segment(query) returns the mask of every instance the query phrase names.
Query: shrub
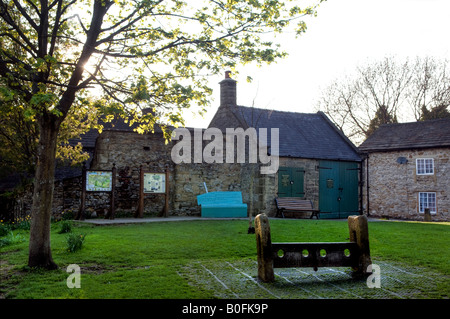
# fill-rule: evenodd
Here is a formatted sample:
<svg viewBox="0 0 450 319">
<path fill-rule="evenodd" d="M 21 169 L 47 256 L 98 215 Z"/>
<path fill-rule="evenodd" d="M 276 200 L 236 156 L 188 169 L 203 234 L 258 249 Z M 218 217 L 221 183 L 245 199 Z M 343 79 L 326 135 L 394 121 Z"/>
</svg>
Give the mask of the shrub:
<svg viewBox="0 0 450 319">
<path fill-rule="evenodd" d="M 0 247 L 1 247 L 17 243 L 22 242 L 24 239 L 22 235 L 18 234 L 15 235 L 12 231 L 9 231 L 8 235 L 2 238 L 0 238 Z"/>
<path fill-rule="evenodd" d="M 67 238 L 67 248 L 69 252 L 74 252 L 82 248 L 82 246 L 84 242 L 86 236 L 83 234 L 75 234 L 71 233 Z"/>
<path fill-rule="evenodd" d="M 61 219 L 64 220 L 73 220 L 75 217 L 75 213 L 71 210 L 65 210 L 67 211 L 63 211 L 61 215 Z"/>
<path fill-rule="evenodd" d="M 6 224 L 1 221 L 0 222 L 0 237 L 6 236 L 11 230 L 11 229 L 10 225 Z"/>
<path fill-rule="evenodd" d="M 70 233 L 72 230 L 72 222 L 68 220 L 62 220 L 60 224 L 60 229 L 58 233 L 61 234 L 66 233 Z"/>
<path fill-rule="evenodd" d="M 31 222 L 31 217 L 32 216 L 28 215 L 25 217 L 20 217 L 16 219 L 13 223 L 13 228 L 15 229 L 26 230 L 30 230 Z"/>
</svg>

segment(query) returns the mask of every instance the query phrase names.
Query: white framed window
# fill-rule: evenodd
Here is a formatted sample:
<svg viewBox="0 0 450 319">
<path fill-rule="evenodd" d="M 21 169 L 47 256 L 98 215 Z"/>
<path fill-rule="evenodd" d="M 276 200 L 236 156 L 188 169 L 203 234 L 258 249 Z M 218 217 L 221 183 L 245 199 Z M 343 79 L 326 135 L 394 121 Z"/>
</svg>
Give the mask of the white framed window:
<svg viewBox="0 0 450 319">
<path fill-rule="evenodd" d="M 433 175 L 434 173 L 434 159 L 432 158 L 417 158 L 416 161 L 416 174 L 419 175 Z"/>
<path fill-rule="evenodd" d="M 436 193 L 434 192 L 419 192 L 419 212 L 424 214 L 425 208 L 429 208 L 431 213 L 435 214 L 436 212 Z"/>
</svg>

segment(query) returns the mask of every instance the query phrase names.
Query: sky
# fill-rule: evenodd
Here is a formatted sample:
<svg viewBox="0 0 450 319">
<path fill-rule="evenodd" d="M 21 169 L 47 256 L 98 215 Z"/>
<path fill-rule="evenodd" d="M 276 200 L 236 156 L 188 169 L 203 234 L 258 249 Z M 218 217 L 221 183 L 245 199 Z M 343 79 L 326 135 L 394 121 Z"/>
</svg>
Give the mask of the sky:
<svg viewBox="0 0 450 319">
<path fill-rule="evenodd" d="M 338 79 L 355 71 L 357 66 L 361 66 L 371 61 L 378 61 L 387 56 L 394 56 L 400 59 L 431 56 L 450 60 L 450 0 L 328 0 L 320 5 L 317 17 L 309 17 L 305 19 L 308 28 L 306 32 L 296 39 L 289 34 L 277 39 L 289 56 L 271 65 L 261 67 L 249 66 L 238 67 L 239 75 L 231 75 L 237 81 L 237 104 L 275 110 L 311 113 L 317 112 L 317 102 L 322 92 L 334 79 Z M 210 85 L 213 90 L 210 107 L 203 117 L 193 115 L 189 112 L 185 113 L 186 127 L 207 127 L 219 105 L 219 82 L 224 78 L 223 74 L 210 79 Z M 247 84 L 246 77 L 251 76 L 254 80 Z"/>
</svg>

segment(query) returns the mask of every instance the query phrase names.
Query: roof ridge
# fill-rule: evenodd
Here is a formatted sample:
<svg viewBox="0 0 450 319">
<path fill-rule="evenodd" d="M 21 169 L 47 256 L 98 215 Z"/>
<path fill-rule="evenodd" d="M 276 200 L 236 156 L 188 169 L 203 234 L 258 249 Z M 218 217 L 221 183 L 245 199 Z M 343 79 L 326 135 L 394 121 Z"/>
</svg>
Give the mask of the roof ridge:
<svg viewBox="0 0 450 319">
<path fill-rule="evenodd" d="M 317 111 L 316 113 L 304 112 L 284 111 L 286 110 L 267 109 L 250 106 L 238 105 L 236 105 L 236 107 L 240 107 L 245 108 L 252 109 L 252 108 L 256 110 L 266 111 L 288 113 L 300 114 L 311 115 L 317 115 Z"/>
<path fill-rule="evenodd" d="M 440 118 L 436 119 L 433 119 L 421 121 L 402 122 L 396 123 L 391 123 L 381 124 L 380 127 L 388 126 L 392 126 L 409 125 L 426 124 L 431 122 L 446 121 L 450 121 L 450 118 Z"/>
</svg>

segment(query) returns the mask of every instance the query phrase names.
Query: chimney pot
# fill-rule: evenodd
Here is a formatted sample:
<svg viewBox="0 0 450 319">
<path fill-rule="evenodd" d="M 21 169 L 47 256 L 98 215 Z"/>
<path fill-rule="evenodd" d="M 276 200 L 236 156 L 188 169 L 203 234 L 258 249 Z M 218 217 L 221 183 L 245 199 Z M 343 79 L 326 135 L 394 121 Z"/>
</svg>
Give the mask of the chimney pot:
<svg viewBox="0 0 450 319">
<path fill-rule="evenodd" d="M 230 77 L 231 71 L 225 71 L 225 79 L 220 82 L 220 106 L 235 106 L 237 105 L 236 100 L 236 81 Z"/>
</svg>

